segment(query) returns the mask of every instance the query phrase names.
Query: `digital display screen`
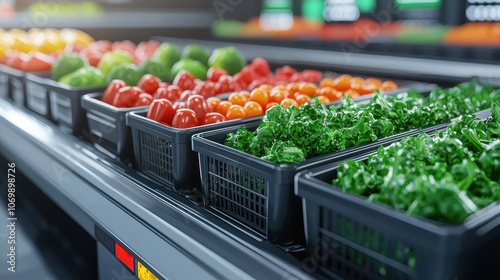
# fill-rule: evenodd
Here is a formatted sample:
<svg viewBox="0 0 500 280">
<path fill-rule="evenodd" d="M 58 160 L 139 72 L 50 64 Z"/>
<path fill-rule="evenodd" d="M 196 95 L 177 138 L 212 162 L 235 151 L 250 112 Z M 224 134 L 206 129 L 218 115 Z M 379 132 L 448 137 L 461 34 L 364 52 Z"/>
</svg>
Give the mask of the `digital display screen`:
<svg viewBox="0 0 500 280">
<path fill-rule="evenodd" d="M 330 22 L 349 22 L 356 21 L 360 17 L 362 13 L 370 13 L 375 11 L 377 4 L 377 0 L 325 0 L 324 3 L 323 17 L 325 21 Z"/>
</svg>

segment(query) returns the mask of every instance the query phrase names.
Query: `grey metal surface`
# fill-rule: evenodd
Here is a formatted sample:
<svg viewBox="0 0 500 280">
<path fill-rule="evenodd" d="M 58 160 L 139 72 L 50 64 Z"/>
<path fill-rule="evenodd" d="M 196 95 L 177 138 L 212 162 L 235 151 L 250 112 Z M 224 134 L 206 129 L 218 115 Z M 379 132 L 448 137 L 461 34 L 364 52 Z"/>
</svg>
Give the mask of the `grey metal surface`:
<svg viewBox="0 0 500 280">
<path fill-rule="evenodd" d="M 500 65 L 496 65 L 451 61 L 441 61 L 429 59 L 390 56 L 384 55 L 363 54 L 352 52 L 348 52 L 349 48 L 344 52 L 322 50 L 302 49 L 289 47 L 269 46 L 253 44 L 231 43 L 220 41 L 204 41 L 192 39 L 186 39 L 166 37 L 156 37 L 157 40 L 171 42 L 181 47 L 193 43 L 200 44 L 210 49 L 231 45 L 239 49 L 246 59 L 250 60 L 256 57 L 262 57 L 278 64 L 296 64 L 313 66 L 328 69 L 342 69 L 347 71 L 351 71 L 377 74 L 392 75 L 408 77 L 419 77 L 419 81 L 423 79 L 434 80 L 437 78 L 441 80 L 454 81 L 468 80 L 476 76 L 481 77 L 486 81 L 496 81 L 500 80 Z"/>
<path fill-rule="evenodd" d="M 10 159 L 16 161 L 17 166 L 66 212 L 88 232 L 94 236 L 94 223 L 99 225 L 114 235 L 165 277 L 172 279 L 252 279 L 307 279 L 312 277 L 296 267 L 300 266 L 300 262 L 294 262 L 288 255 L 263 241 L 228 226 L 188 200 L 173 193 L 165 195 L 150 188 L 136 178 L 127 176 L 116 170 L 121 169 L 101 158 L 91 151 L 92 147 L 73 136 L 63 134 L 52 125 L 39 120 L 26 111 L 15 108 L 8 102 L 0 100 L 0 152 Z"/>
</svg>

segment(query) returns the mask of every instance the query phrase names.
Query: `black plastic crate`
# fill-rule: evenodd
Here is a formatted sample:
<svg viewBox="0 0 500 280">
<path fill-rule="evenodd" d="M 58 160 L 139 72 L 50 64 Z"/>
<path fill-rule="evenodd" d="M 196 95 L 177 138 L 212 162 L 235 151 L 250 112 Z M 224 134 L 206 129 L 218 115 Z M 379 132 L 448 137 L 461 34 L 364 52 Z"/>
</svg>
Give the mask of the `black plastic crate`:
<svg viewBox="0 0 500 280">
<path fill-rule="evenodd" d="M 90 141 L 99 149 L 103 149 L 118 157 L 122 160 L 126 162 L 133 160 L 133 151 L 130 128 L 126 124 L 126 113 L 134 111 L 143 111 L 147 106 L 131 108 L 118 108 L 101 101 L 102 93 L 85 94 L 82 98 L 82 108 L 86 110 L 86 114 L 87 118 L 90 135 Z"/>
<path fill-rule="evenodd" d="M 50 110 L 53 121 L 59 124 L 62 129 L 74 135 L 83 135 L 88 134 L 88 130 L 86 116 L 81 104 L 82 96 L 89 93 L 101 92 L 105 91 L 105 87 L 92 87 L 74 88 L 67 85 L 56 82 L 52 80 L 49 80 L 48 84 L 50 104 Z"/>
<path fill-rule="evenodd" d="M 6 78 L 8 86 L 7 87 L 8 92 L 8 96 L 16 105 L 21 107 L 25 107 L 26 101 L 24 78 L 25 72 L 10 67 L 5 65 L 1 65 L 0 70 Z"/>
<path fill-rule="evenodd" d="M 50 105 L 49 90 L 50 77 L 50 73 L 47 72 L 43 73 L 26 73 L 25 80 L 26 102 L 26 106 L 30 109 L 41 115 L 51 119 Z"/>
<path fill-rule="evenodd" d="M 407 135 L 412 136 L 420 133 L 417 129 L 381 139 L 371 143 L 310 159 L 298 164 L 276 164 L 226 146 L 224 142 L 228 133 L 237 131 L 239 127 L 230 127 L 200 134 L 193 135 L 193 150 L 199 153 L 199 157 L 203 198 L 206 205 L 216 210 L 226 220 L 239 226 L 242 222 L 247 230 L 249 228 L 273 243 L 285 245 L 294 243 L 303 238 L 302 210 L 299 198 L 294 195 L 293 186 L 295 173 L 332 162 L 374 152 L 380 146 L 386 146 L 401 139 Z M 245 125 L 248 130 L 254 131 L 260 123 Z"/>
<path fill-rule="evenodd" d="M 7 73 L 4 71 L 3 70 L 4 66 L 2 65 L 0 65 L 0 98 L 4 99 L 8 99 L 9 97 L 9 82 Z"/>
<path fill-rule="evenodd" d="M 500 257 L 500 203 L 493 204 L 466 219 L 462 225 L 449 225 L 407 215 L 385 205 L 367 202 L 365 197 L 349 194 L 331 185 L 332 180 L 336 177 L 336 171 L 343 161 L 340 161 L 299 173 L 295 179 L 295 194 L 303 198 L 304 214 L 304 225 L 308 253 L 307 266 L 313 270 L 318 270 L 326 276 L 337 275 L 346 279 L 417 279 L 421 280 L 434 279 L 500 279 L 500 271 L 497 267 L 497 261 Z M 446 124 L 427 128 L 428 133 L 446 129 Z M 367 160 L 369 154 L 352 159 L 356 161 Z M 484 113 L 480 118 L 484 119 L 488 116 Z"/>
<path fill-rule="evenodd" d="M 200 177 L 197 154 L 192 151 L 192 146 L 191 137 L 195 134 L 205 132 L 224 127 L 238 125 L 240 126 L 259 122 L 259 117 L 253 118 L 234 120 L 186 129 L 179 129 L 163 125 L 146 117 L 147 110 L 140 112 L 132 112 L 127 114 L 126 119 L 127 126 L 131 127 L 135 162 L 135 168 L 146 176 L 162 183 L 178 192 L 195 192 L 200 190 Z"/>
</svg>

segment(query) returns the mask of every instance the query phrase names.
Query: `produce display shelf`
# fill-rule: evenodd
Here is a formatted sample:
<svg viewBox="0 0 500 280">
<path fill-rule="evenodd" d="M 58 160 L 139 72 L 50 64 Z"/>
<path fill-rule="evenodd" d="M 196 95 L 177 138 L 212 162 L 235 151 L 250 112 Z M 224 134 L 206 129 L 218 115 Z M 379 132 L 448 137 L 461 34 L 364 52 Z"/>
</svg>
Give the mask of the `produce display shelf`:
<svg viewBox="0 0 500 280">
<path fill-rule="evenodd" d="M 4 100 L 0 100 L 0 154 L 16 165 L 44 193 L 60 207 L 100 244 L 106 245 L 107 236 L 132 253 L 134 259 L 146 265 L 152 273 L 160 279 L 324 279 L 320 275 L 312 273 L 308 269 L 301 248 L 288 248 L 288 252 L 254 235 L 227 224 L 201 207 L 191 199 L 182 196 L 140 176 L 136 171 L 98 151 L 87 141 L 62 131 L 57 126 L 26 109 L 16 107 Z"/>
</svg>

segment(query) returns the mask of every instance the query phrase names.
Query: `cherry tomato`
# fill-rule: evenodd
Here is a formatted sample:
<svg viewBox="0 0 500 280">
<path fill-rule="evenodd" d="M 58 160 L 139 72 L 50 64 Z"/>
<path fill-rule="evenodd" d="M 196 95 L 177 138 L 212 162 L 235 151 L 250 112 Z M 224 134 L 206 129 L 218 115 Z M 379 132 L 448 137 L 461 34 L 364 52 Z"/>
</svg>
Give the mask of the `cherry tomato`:
<svg viewBox="0 0 500 280">
<path fill-rule="evenodd" d="M 255 101 L 261 105 L 261 106 L 265 107 L 266 105 L 269 101 L 269 96 L 267 92 L 259 88 L 260 89 L 255 89 L 251 92 L 251 96 L 250 100 Z"/>
<path fill-rule="evenodd" d="M 270 93 L 273 88 L 274 87 L 268 84 L 263 84 L 265 85 L 260 85 L 259 88 L 260 89 L 267 93 L 268 94 Z"/>
<path fill-rule="evenodd" d="M 150 105 L 149 110 L 148 108 L 147 118 L 160 122 L 164 122 L 168 124 L 171 124 L 173 119 L 176 112 L 176 108 L 175 110 L 171 103 L 171 102 L 166 99 L 157 99 L 159 100 L 154 100 Z"/>
<path fill-rule="evenodd" d="M 127 108 L 134 107 L 142 90 L 140 88 L 136 87 L 135 87 L 126 86 L 119 89 L 111 105 L 121 108 Z"/>
<path fill-rule="evenodd" d="M 317 97 L 319 101 L 323 104 L 327 104 L 331 102 L 329 98 L 325 96 L 319 96 Z"/>
<path fill-rule="evenodd" d="M 366 83 L 363 88 L 363 94 L 369 94 L 374 93 L 377 89 L 376 85 L 373 83 Z"/>
<path fill-rule="evenodd" d="M 379 89 L 382 85 L 382 81 L 378 79 L 374 78 L 367 78 L 366 81 L 367 84 L 371 84 L 375 86 L 376 89 Z"/>
<path fill-rule="evenodd" d="M 152 95 L 158 90 L 161 80 L 151 74 L 145 74 L 139 81 L 137 85 L 139 87 L 144 91 Z"/>
<path fill-rule="evenodd" d="M 262 115 L 264 112 L 262 106 L 258 103 L 254 101 L 249 101 L 245 104 L 244 108 L 244 112 L 245 110 L 246 117 L 252 117 Z"/>
<path fill-rule="evenodd" d="M 266 111 L 275 106 L 281 105 L 279 103 L 275 102 L 270 102 L 266 105 L 265 109 Z"/>
<path fill-rule="evenodd" d="M 332 85 L 334 89 L 338 90 L 343 92 L 348 90 L 349 89 L 350 89 L 351 84 L 351 80 L 349 77 L 345 76 L 341 76 L 334 79 L 333 85 Z"/>
<path fill-rule="evenodd" d="M 162 87 L 158 88 L 158 89 L 154 95 L 154 99 L 158 99 L 163 98 L 167 99 L 172 102 L 173 102 L 180 99 L 180 95 L 182 94 L 182 89 L 179 87 L 175 85 L 171 85 L 167 87 Z"/>
<path fill-rule="evenodd" d="M 243 75 L 244 74 L 238 73 L 237 74 L 233 76 L 233 80 L 236 86 L 240 85 L 238 86 L 242 89 L 239 90 L 247 89 L 249 83 L 247 83 Z"/>
<path fill-rule="evenodd" d="M 178 101 L 173 104 L 173 108 L 177 111 L 179 109 L 185 109 L 186 107 L 186 102 L 182 101 Z"/>
<path fill-rule="evenodd" d="M 178 128 L 189 128 L 194 127 L 198 125 L 198 119 L 195 112 L 193 110 L 187 109 L 179 109 L 175 114 L 175 115 L 172 122 L 172 126 Z"/>
<path fill-rule="evenodd" d="M 354 99 L 360 96 L 360 95 L 357 91 L 350 89 L 348 90 L 344 93 L 345 95 L 351 97 L 349 98 Z"/>
<path fill-rule="evenodd" d="M 141 93 L 138 97 L 138 99 L 134 107 L 145 106 L 149 105 L 153 102 L 153 98 L 150 94 L 146 93 Z"/>
<path fill-rule="evenodd" d="M 235 92 L 236 93 L 233 93 L 229 96 L 228 101 L 232 103 L 233 105 L 237 105 L 244 106 L 246 102 L 247 101 L 245 96 Z"/>
<path fill-rule="evenodd" d="M 256 58 L 251 62 L 250 66 L 255 74 L 258 76 L 263 77 L 263 76 L 266 77 L 270 75 L 270 67 L 268 63 L 265 59 L 258 57 L 260 58 Z"/>
<path fill-rule="evenodd" d="M 320 84 L 320 88 L 329 87 L 333 88 L 334 86 L 334 80 L 330 78 L 325 78 L 321 80 Z"/>
<path fill-rule="evenodd" d="M 217 109 L 216 111 L 224 116 L 226 116 L 227 112 L 229 107 L 233 105 L 231 102 L 227 101 L 221 101 L 217 107 Z"/>
<path fill-rule="evenodd" d="M 119 90 L 120 89 L 126 86 L 127 86 L 125 82 L 121 80 L 114 80 L 110 82 L 110 83 L 107 87 L 102 96 L 101 101 L 110 104 L 112 103 L 115 97 L 115 96 Z"/>
<path fill-rule="evenodd" d="M 297 102 L 293 99 L 289 98 L 286 98 L 279 104 L 284 105 L 285 109 L 287 109 L 290 105 L 294 106 L 298 108 L 299 106 Z"/>
<path fill-rule="evenodd" d="M 228 75 L 228 74 L 225 70 L 218 68 L 214 67 L 210 67 L 208 70 L 207 75 L 207 79 L 215 83 L 218 82 L 220 77 L 224 75 Z"/>
<path fill-rule="evenodd" d="M 331 87 L 325 87 L 321 89 L 319 93 L 319 96 L 323 96 L 327 97 L 330 101 L 334 101 L 339 100 L 342 98 L 342 93 L 338 91 Z"/>
<path fill-rule="evenodd" d="M 313 83 L 316 83 L 320 81 L 323 75 L 322 75 L 321 71 L 315 70 L 307 69 L 302 72 L 302 75 L 305 81 Z"/>
<path fill-rule="evenodd" d="M 361 94 L 363 94 L 363 88 L 365 84 L 363 79 L 358 77 L 354 77 L 356 78 L 351 79 L 351 84 L 350 88 L 356 91 Z"/>
<path fill-rule="evenodd" d="M 178 85 L 181 89 L 186 90 L 193 90 L 195 86 L 195 77 L 185 70 L 181 70 L 176 76 L 173 82 L 173 85 Z"/>
<path fill-rule="evenodd" d="M 269 97 L 269 102 L 275 102 L 279 104 L 282 100 L 286 98 L 286 94 L 285 96 L 286 90 L 275 90 L 273 89 Z"/>
<path fill-rule="evenodd" d="M 308 83 L 301 83 L 299 86 L 299 93 L 302 94 L 306 95 L 310 97 L 317 94 L 317 88 L 314 84 Z"/>
<path fill-rule="evenodd" d="M 200 82 L 202 83 L 197 84 L 193 91 L 194 93 L 202 96 L 206 98 L 210 97 L 215 95 L 215 87 L 210 84 L 204 82 Z"/>
<path fill-rule="evenodd" d="M 249 86 L 247 87 L 251 90 L 258 88 L 262 85 L 266 83 L 265 78 L 261 79 L 257 79 L 251 82 Z"/>
<path fill-rule="evenodd" d="M 226 118 L 221 114 L 216 112 L 207 113 L 203 120 L 202 124 L 206 125 L 207 124 L 217 123 L 226 121 Z"/>
<path fill-rule="evenodd" d="M 295 100 L 297 101 L 298 105 L 302 105 L 309 102 L 310 101 L 310 97 L 307 95 L 303 94 L 299 94 L 296 98 Z"/>
<path fill-rule="evenodd" d="M 184 90 L 180 97 L 179 96 L 179 100 L 187 100 L 190 96 L 194 95 L 194 94 L 192 90 Z"/>
<path fill-rule="evenodd" d="M 394 90 L 398 88 L 398 85 L 395 83 L 391 81 L 386 81 L 381 85 L 380 90 L 381 91 L 389 91 Z"/>
<path fill-rule="evenodd" d="M 211 112 L 216 112 L 217 110 L 217 108 L 221 101 L 222 100 L 216 97 L 211 97 L 206 100 L 206 101 L 208 105 Z"/>
<path fill-rule="evenodd" d="M 202 95 L 193 95 L 188 98 L 186 105 L 187 109 L 189 109 L 193 110 L 198 118 L 198 123 L 202 123 L 204 118 L 206 114 L 210 112 L 209 106 L 208 105 Z"/>
<path fill-rule="evenodd" d="M 220 94 L 221 93 L 225 93 L 234 92 L 235 88 L 235 86 L 232 77 L 228 75 L 225 75 L 221 77 L 220 78 L 216 85 L 216 92 Z"/>
<path fill-rule="evenodd" d="M 229 120 L 244 118 L 246 117 L 246 115 L 245 111 L 242 106 L 238 105 L 231 105 L 228 109 L 226 115 L 226 119 Z"/>
<path fill-rule="evenodd" d="M 254 72 L 253 74 L 253 69 L 251 69 L 249 65 L 247 65 L 238 73 L 241 74 L 242 79 L 246 82 L 247 85 L 251 84 L 254 80 L 256 78 Z"/>
<path fill-rule="evenodd" d="M 296 72 L 295 69 L 288 65 L 286 65 L 280 68 L 276 69 L 276 76 L 289 78 L 292 77 L 295 72 Z"/>
<path fill-rule="evenodd" d="M 242 96 L 245 101 L 245 102 L 249 100 L 250 100 L 251 96 L 250 92 L 246 91 L 240 91 L 238 94 Z"/>
<path fill-rule="evenodd" d="M 22 62 L 21 68 L 26 72 L 46 71 L 50 71 L 52 66 L 55 62 L 55 58 L 49 55 L 44 54 L 39 52 L 35 52 L 26 60 Z"/>
<path fill-rule="evenodd" d="M 286 88 L 288 92 L 289 97 L 290 96 L 294 96 L 295 94 L 295 93 L 299 92 L 299 84 L 297 83 L 289 83 Z"/>
<path fill-rule="evenodd" d="M 165 87 L 165 88 L 171 85 L 170 83 L 166 82 L 160 82 L 159 85 L 159 87 Z"/>
</svg>

